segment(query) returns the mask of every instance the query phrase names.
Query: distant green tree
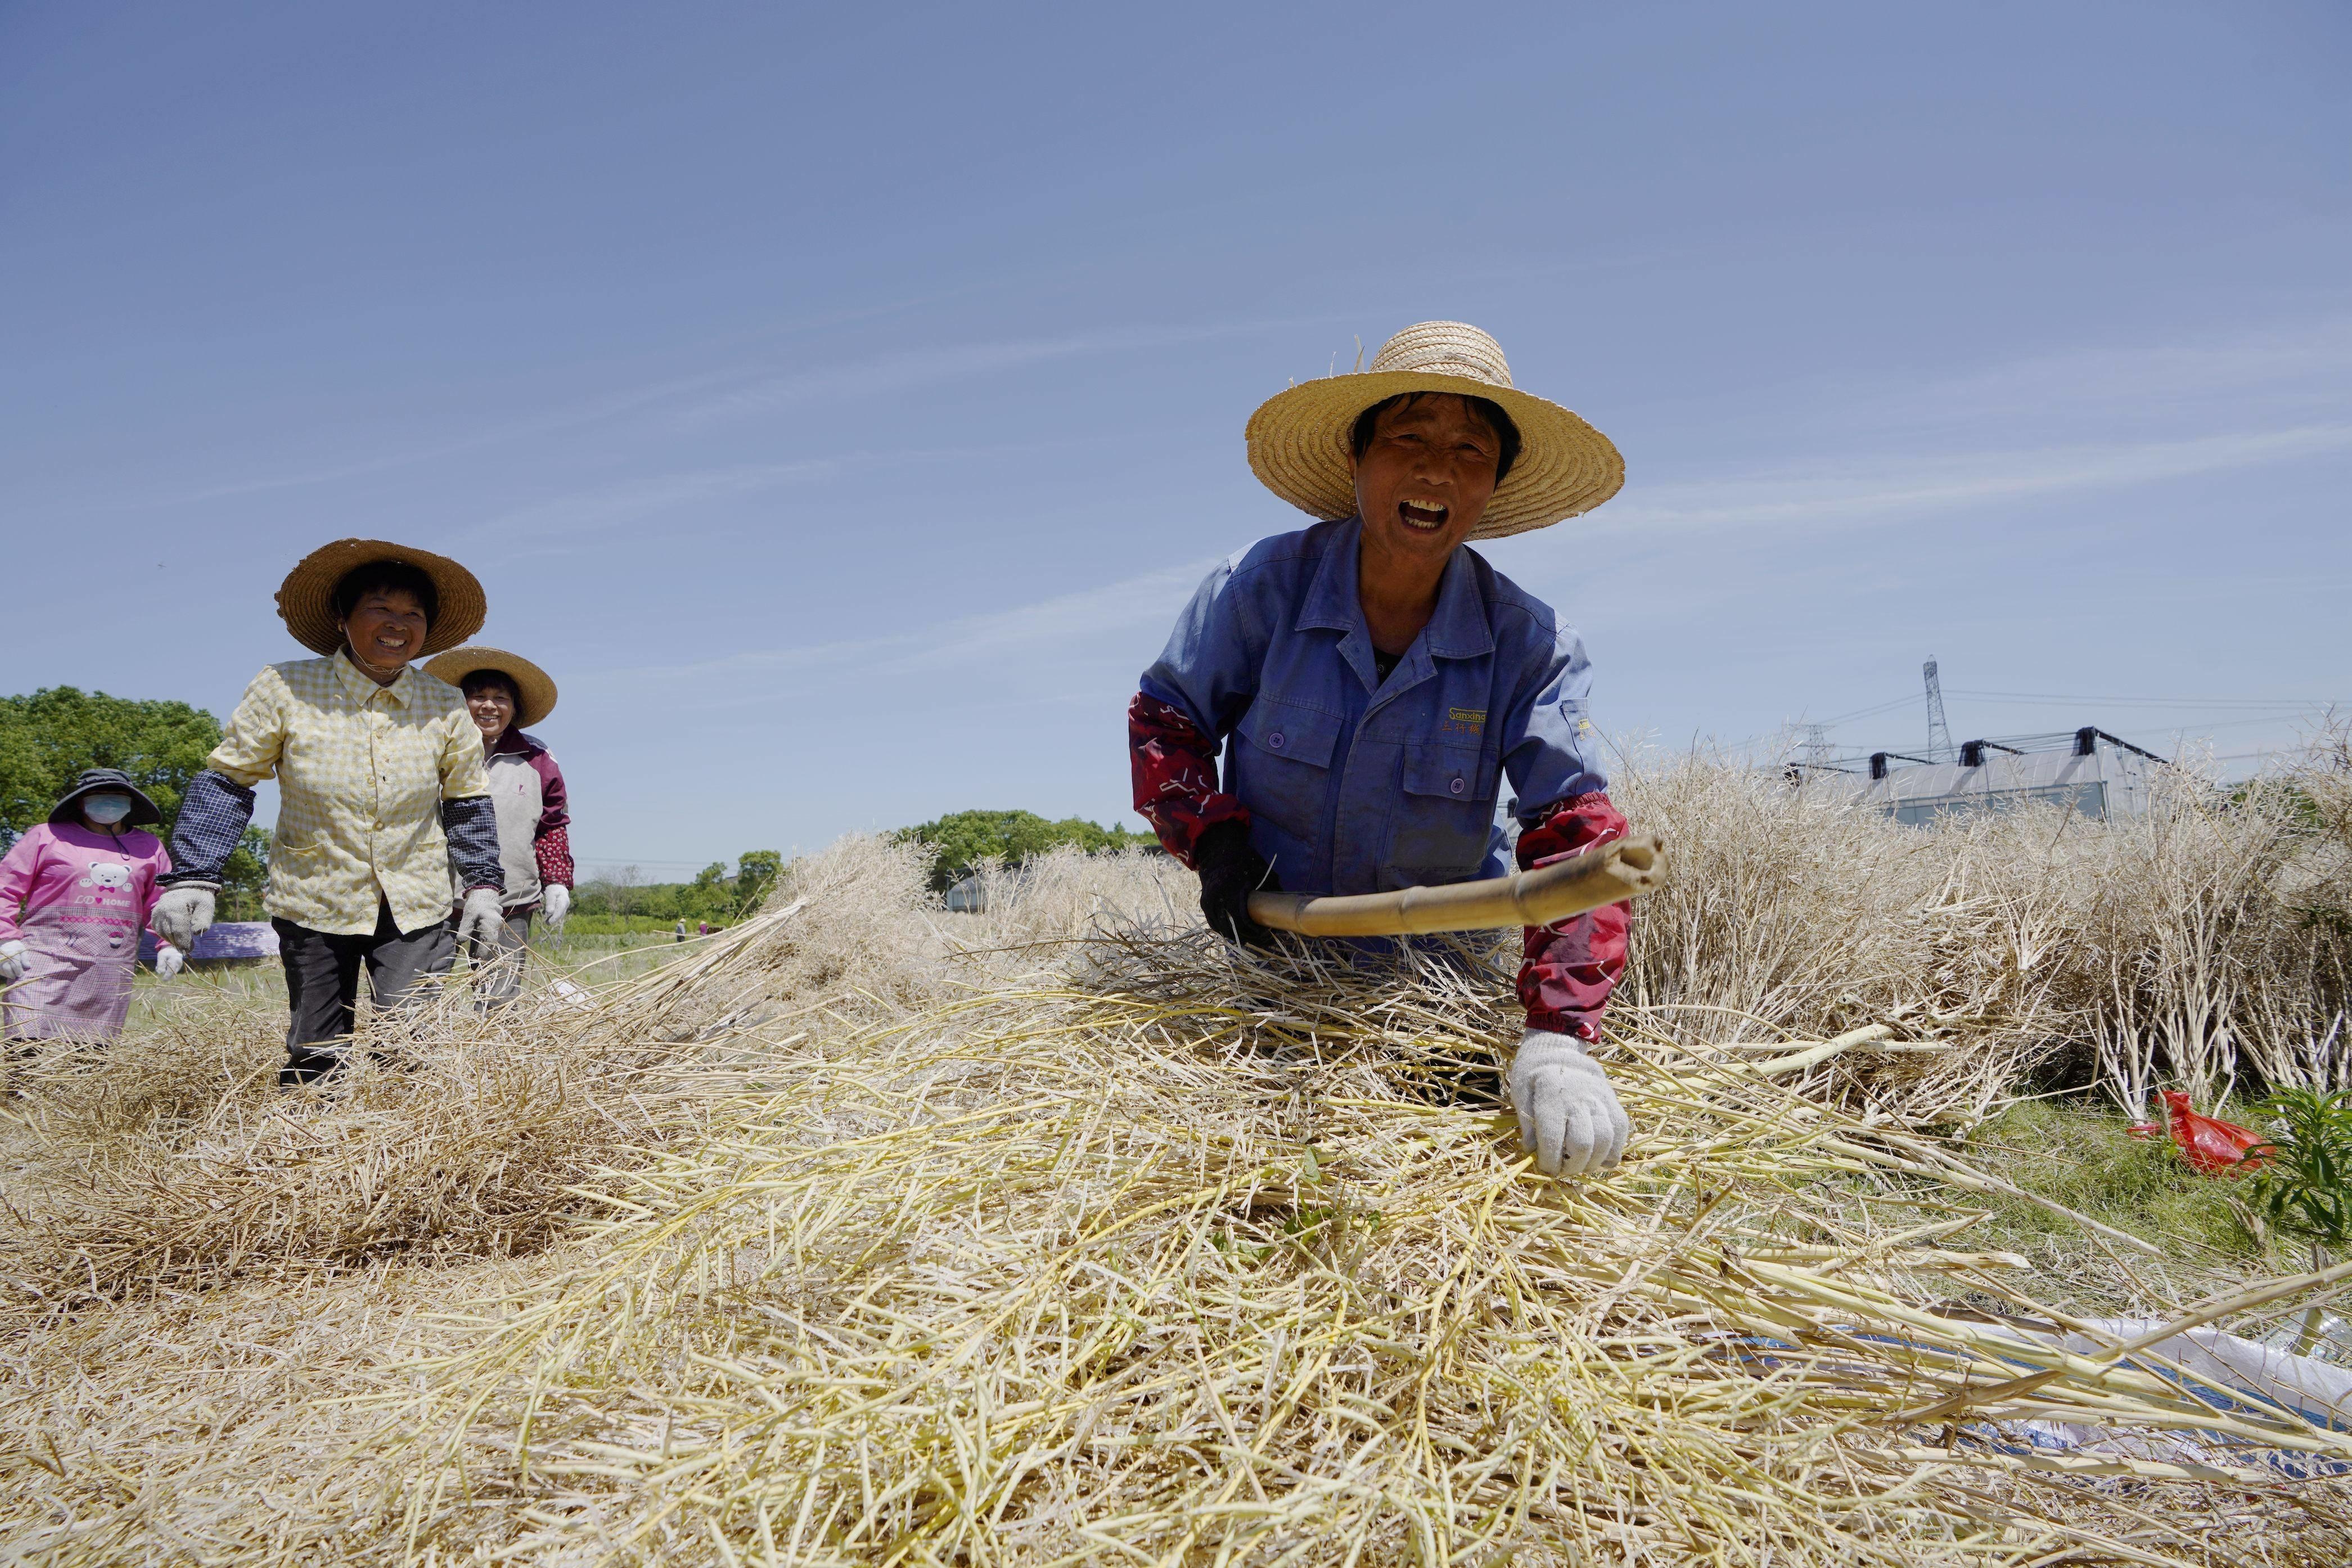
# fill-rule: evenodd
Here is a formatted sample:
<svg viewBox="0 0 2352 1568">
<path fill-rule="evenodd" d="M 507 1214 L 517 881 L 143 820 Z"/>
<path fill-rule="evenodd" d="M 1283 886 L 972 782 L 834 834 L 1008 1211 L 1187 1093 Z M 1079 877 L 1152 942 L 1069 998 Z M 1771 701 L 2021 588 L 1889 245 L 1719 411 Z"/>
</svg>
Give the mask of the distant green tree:
<svg viewBox="0 0 2352 1568">
<path fill-rule="evenodd" d="M 585 915 L 640 919 L 659 926 L 680 921 L 724 925 L 743 918 L 772 887 L 782 870 L 782 855 L 774 851 L 751 851 L 741 854 L 731 875 L 724 861 L 707 865 L 690 882 L 647 883 L 638 879 L 635 867 L 625 869 L 619 877 L 601 877 L 583 883 L 575 890 L 574 909 Z"/>
<path fill-rule="evenodd" d="M 733 890 L 727 866 L 722 862 L 714 862 L 698 872 L 692 882 L 679 891 L 677 905 L 677 915 L 691 921 L 725 920 L 734 913 Z"/>
<path fill-rule="evenodd" d="M 994 858 L 1013 865 L 1066 845 L 1092 853 L 1125 847 L 1146 847 L 1157 842 L 1151 836 L 1103 826 L 1090 820 L 1072 817 L 1052 822 L 1026 810 L 971 810 L 952 814 L 898 832 L 895 837 L 931 847 L 936 856 L 929 883 L 935 891 L 944 891 L 984 860 Z"/>
<path fill-rule="evenodd" d="M 210 713 L 178 701 L 127 700 L 67 687 L 40 689 L 27 696 L 0 697 L 0 840 L 10 844 L 28 827 L 42 821 L 79 773 L 92 766 L 121 769 L 153 800 L 168 822 L 175 816 L 183 790 L 220 739 L 220 726 Z"/>
<path fill-rule="evenodd" d="M 224 868 L 217 918 L 226 921 L 255 921 L 264 918 L 261 897 L 266 883 L 270 837 L 267 830 L 248 825 Z"/>
<path fill-rule="evenodd" d="M 738 917 L 748 915 L 772 889 L 781 876 L 783 861 L 782 853 L 772 850 L 744 851 L 738 857 L 734 892 Z"/>
<path fill-rule="evenodd" d="M 81 770 L 92 767 L 121 768 L 153 800 L 165 819 L 161 831 L 167 837 L 186 785 L 221 738 L 220 725 L 208 711 L 174 700 L 122 699 L 67 686 L 0 699 L 0 848 L 42 820 Z M 267 867 L 268 834 L 249 826 L 223 872 L 222 919 L 257 919 Z"/>
</svg>

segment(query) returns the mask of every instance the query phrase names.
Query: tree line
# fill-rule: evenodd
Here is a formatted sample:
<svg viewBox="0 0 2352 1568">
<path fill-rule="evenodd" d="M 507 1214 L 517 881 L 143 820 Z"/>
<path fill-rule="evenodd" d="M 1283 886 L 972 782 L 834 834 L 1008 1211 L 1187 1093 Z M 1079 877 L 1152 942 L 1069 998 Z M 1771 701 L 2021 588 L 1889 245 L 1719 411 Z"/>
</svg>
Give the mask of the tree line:
<svg viewBox="0 0 2352 1568">
<path fill-rule="evenodd" d="M 774 885 L 783 868 L 783 856 L 774 849 L 741 852 L 731 873 L 722 861 L 705 867 L 691 881 L 662 883 L 641 880 L 635 868 L 585 880 L 575 888 L 574 918 L 588 917 L 588 922 L 578 929 L 593 933 L 608 920 L 625 923 L 640 920 L 660 924 L 708 921 L 717 926 L 734 922 L 751 913 Z"/>
<path fill-rule="evenodd" d="M 935 855 L 929 883 L 934 891 L 944 891 L 987 860 L 1015 866 L 1058 847 L 1075 847 L 1087 853 L 1159 847 L 1154 836 L 1101 825 L 1075 816 L 1054 822 L 1026 810 L 969 810 L 951 814 L 893 833 L 893 838 L 929 847 Z"/>
</svg>

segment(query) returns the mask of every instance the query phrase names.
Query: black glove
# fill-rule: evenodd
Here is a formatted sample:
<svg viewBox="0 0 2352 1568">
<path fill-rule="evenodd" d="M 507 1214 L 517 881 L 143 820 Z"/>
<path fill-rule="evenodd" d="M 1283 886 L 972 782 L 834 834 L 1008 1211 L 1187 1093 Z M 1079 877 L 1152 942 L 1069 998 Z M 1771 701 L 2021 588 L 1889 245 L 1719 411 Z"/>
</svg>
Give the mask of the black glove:
<svg viewBox="0 0 2352 1568">
<path fill-rule="evenodd" d="M 1227 819 L 1208 828 L 1195 844 L 1194 858 L 1201 880 L 1201 905 L 1209 927 L 1228 938 L 1254 947 L 1272 947 L 1274 933 L 1249 918 L 1246 902 L 1252 891 L 1280 891 L 1280 883 L 1266 860 L 1252 847 L 1246 824 Z"/>
</svg>

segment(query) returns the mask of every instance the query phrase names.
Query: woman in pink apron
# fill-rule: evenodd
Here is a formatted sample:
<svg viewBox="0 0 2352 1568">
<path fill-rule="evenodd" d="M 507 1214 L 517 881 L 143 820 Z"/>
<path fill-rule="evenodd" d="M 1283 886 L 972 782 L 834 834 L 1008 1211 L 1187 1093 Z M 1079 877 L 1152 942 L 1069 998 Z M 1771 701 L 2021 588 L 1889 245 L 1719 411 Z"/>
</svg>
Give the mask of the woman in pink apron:
<svg viewBox="0 0 2352 1568">
<path fill-rule="evenodd" d="M 130 1004 L 140 937 L 159 894 L 158 878 L 172 866 L 162 842 L 136 826 L 161 822 L 160 812 L 120 770 L 85 770 L 43 823 L 31 827 L 0 860 L 0 994 L 5 997 L 5 1037 L 13 1042 L 53 1038 L 105 1039 L 119 1034 Z"/>
</svg>

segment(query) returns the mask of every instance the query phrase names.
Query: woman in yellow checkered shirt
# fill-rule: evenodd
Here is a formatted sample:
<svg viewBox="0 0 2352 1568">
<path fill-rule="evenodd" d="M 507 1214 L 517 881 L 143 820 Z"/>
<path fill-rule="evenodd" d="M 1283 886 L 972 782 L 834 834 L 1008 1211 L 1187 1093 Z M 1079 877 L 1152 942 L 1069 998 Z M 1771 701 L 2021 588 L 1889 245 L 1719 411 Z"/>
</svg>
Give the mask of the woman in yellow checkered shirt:
<svg viewBox="0 0 2352 1568">
<path fill-rule="evenodd" d="M 467 640 L 485 619 L 484 594 L 472 574 L 448 558 L 379 541 L 343 540 L 306 556 L 281 585 L 277 603 L 289 632 L 323 657 L 267 666 L 247 688 L 218 745 L 185 792 L 170 846 L 174 868 L 152 917 L 158 934 L 184 951 L 212 921 L 222 869 L 253 814 L 255 784 L 275 775 L 282 795 L 264 902 L 279 939 L 291 1016 L 282 1083 L 302 1084 L 336 1068 L 352 1029 L 359 973 L 365 967 L 377 1010 L 397 1008 L 422 981 L 450 970 L 457 937 L 487 938 L 500 922 L 503 874 L 479 737 L 459 691 L 411 662 Z M 467 887 L 457 931 L 448 930 L 449 868 L 456 864 Z"/>
</svg>

